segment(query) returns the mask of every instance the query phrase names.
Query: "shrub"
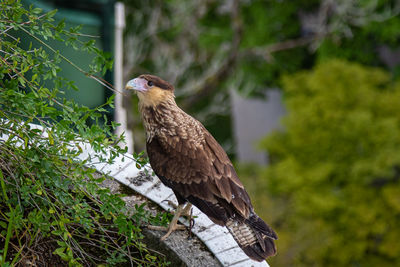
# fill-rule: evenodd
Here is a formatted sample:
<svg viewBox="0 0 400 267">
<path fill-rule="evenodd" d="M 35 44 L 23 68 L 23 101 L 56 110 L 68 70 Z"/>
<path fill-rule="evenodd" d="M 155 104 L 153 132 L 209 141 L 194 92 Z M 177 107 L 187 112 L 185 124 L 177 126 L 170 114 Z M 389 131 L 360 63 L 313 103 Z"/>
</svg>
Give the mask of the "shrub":
<svg viewBox="0 0 400 267">
<path fill-rule="evenodd" d="M 111 195 L 108 190 L 100 188 L 99 183 L 105 178 L 94 176 L 94 169 L 84 167 L 88 159 L 81 161 L 75 160 L 82 152 L 82 142 L 90 143 L 97 153 L 110 151 L 109 157 L 102 157 L 100 161 L 109 163 L 126 150 L 117 147 L 122 137 L 112 136 L 113 123 L 108 123 L 104 114 L 106 106 L 112 105 L 112 97 L 102 106 L 92 109 L 77 104 L 63 97 L 64 91 L 77 86 L 58 75 L 60 61 L 65 60 L 80 70 L 84 75 L 94 78 L 97 72 L 107 70 L 112 64 L 104 53 L 95 47 L 93 41 L 83 42 L 77 29 L 65 29 L 63 21 L 55 25 L 53 18 L 56 11 L 44 13 L 38 8 L 24 9 L 18 1 L 1 1 L 0 6 L 0 173 L 0 266 L 20 265 L 41 265 L 58 266 L 68 264 L 74 266 L 104 264 L 113 265 L 128 262 L 132 265 L 162 265 L 166 263 L 159 255 L 151 253 L 141 241 L 143 236 L 139 227 L 139 222 L 148 220 L 149 216 L 141 207 L 132 215 L 139 220 L 132 221 L 120 195 Z M 48 39 L 57 40 L 80 50 L 94 54 L 94 63 L 87 72 L 70 61 L 47 44 Z M 21 40 L 15 36 L 30 36 L 37 41 L 26 49 L 21 48 Z M 31 126 L 31 121 L 46 128 L 46 136 L 41 130 Z M 104 124 L 98 123 L 102 119 L 106 120 Z"/>
</svg>

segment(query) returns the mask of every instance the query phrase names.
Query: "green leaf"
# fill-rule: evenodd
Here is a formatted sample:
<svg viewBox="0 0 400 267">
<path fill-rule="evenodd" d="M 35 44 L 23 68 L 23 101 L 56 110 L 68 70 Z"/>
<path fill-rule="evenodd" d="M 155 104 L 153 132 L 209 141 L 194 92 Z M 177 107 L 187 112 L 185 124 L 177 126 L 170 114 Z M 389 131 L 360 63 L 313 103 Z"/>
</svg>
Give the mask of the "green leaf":
<svg viewBox="0 0 400 267">
<path fill-rule="evenodd" d="M 56 249 L 53 253 L 54 254 L 59 255 L 63 253 L 65 251 L 66 247 L 60 247 Z"/>
<path fill-rule="evenodd" d="M 30 11 L 34 14 L 40 14 L 42 11 L 42 9 L 40 8 L 34 8 Z"/>
<path fill-rule="evenodd" d="M 46 14 L 46 18 L 51 18 L 56 14 L 58 10 L 56 9 L 50 11 Z"/>
<path fill-rule="evenodd" d="M 4 229 L 8 228 L 7 227 L 7 223 L 3 221 L 0 221 L 0 227 Z"/>
</svg>

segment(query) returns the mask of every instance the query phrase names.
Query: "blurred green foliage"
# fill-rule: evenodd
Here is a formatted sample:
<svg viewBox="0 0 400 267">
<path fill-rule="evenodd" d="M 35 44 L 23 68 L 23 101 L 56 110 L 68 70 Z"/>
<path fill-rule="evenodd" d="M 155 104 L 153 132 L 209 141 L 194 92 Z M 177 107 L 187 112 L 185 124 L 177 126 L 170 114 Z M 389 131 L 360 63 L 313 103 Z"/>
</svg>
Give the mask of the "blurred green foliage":
<svg viewBox="0 0 400 267">
<path fill-rule="evenodd" d="M 264 97 L 268 88 L 281 87 L 281 76 L 305 69 L 310 69 L 318 62 L 333 58 L 340 58 L 374 66 L 382 67 L 398 75 L 400 67 L 389 68 L 382 60 L 378 52 L 378 47 L 396 48 L 400 38 L 400 3 L 395 0 L 350 0 L 346 1 L 306 0 L 281 1 L 275 0 L 262 0 L 242 1 L 236 0 L 214 1 L 199 1 L 171 0 L 167 1 L 125 0 L 127 6 L 126 55 L 127 80 L 142 73 L 153 73 L 175 84 L 178 104 L 201 121 L 232 156 L 234 144 L 231 132 L 229 90 L 233 89 L 246 96 Z M 131 123 L 137 133 L 140 121 L 133 118 Z M 136 134 L 138 150 L 145 148 Z M 138 112 L 135 104 L 132 112 Z M 238 39 L 239 45 L 235 45 Z"/>
<path fill-rule="evenodd" d="M 400 115 L 400 83 L 393 81 L 388 73 L 382 70 L 340 60 L 332 60 L 317 65 L 312 71 L 305 71 L 284 77 L 282 81 L 286 106 L 289 111 L 283 121 L 285 130 L 276 132 L 262 141 L 261 147 L 269 152 L 271 164 L 268 168 L 249 168 L 243 171 L 246 175 L 245 183 L 254 199 L 257 212 L 274 226 L 278 233 L 278 255 L 269 261 L 272 266 L 396 266 L 400 261 L 400 229 Z"/>
</svg>

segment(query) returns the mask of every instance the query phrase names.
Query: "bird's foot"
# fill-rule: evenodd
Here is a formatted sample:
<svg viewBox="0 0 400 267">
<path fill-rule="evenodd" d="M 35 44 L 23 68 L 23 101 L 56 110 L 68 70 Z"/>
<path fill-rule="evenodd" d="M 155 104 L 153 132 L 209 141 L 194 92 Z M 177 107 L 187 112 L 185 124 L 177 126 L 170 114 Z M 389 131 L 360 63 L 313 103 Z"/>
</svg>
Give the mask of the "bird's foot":
<svg viewBox="0 0 400 267">
<path fill-rule="evenodd" d="M 167 231 L 167 232 L 162 238 L 161 236 L 161 241 L 163 241 L 174 231 L 180 229 L 185 229 L 185 226 L 183 225 L 178 225 L 178 220 L 181 215 L 185 212 L 186 213 L 191 210 L 191 204 L 189 202 L 184 208 L 184 204 L 180 204 L 176 209 L 174 216 L 170 223 L 168 227 L 156 226 L 148 226 L 148 228 L 154 230 L 158 230 Z M 189 206 L 190 204 L 190 207 L 187 206 Z"/>
</svg>

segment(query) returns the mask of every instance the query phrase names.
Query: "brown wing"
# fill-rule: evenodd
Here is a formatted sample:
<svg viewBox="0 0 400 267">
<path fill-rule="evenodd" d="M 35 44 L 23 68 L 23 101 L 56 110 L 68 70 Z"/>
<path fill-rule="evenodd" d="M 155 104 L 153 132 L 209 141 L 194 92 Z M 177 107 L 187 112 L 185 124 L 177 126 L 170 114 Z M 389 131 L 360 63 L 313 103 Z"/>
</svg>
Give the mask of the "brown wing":
<svg viewBox="0 0 400 267">
<path fill-rule="evenodd" d="M 197 121 L 187 115 L 185 123 L 179 125 L 166 131 L 162 131 L 147 143 L 147 150 L 151 165 L 154 171 L 167 186 L 171 187 L 179 199 L 180 197 L 192 203 L 210 217 L 214 222 L 222 225 L 226 223 L 227 219 L 238 214 L 241 217 L 248 218 L 252 206 L 248 195 L 239 179 L 233 166 L 224 150 L 204 127 Z"/>
</svg>

